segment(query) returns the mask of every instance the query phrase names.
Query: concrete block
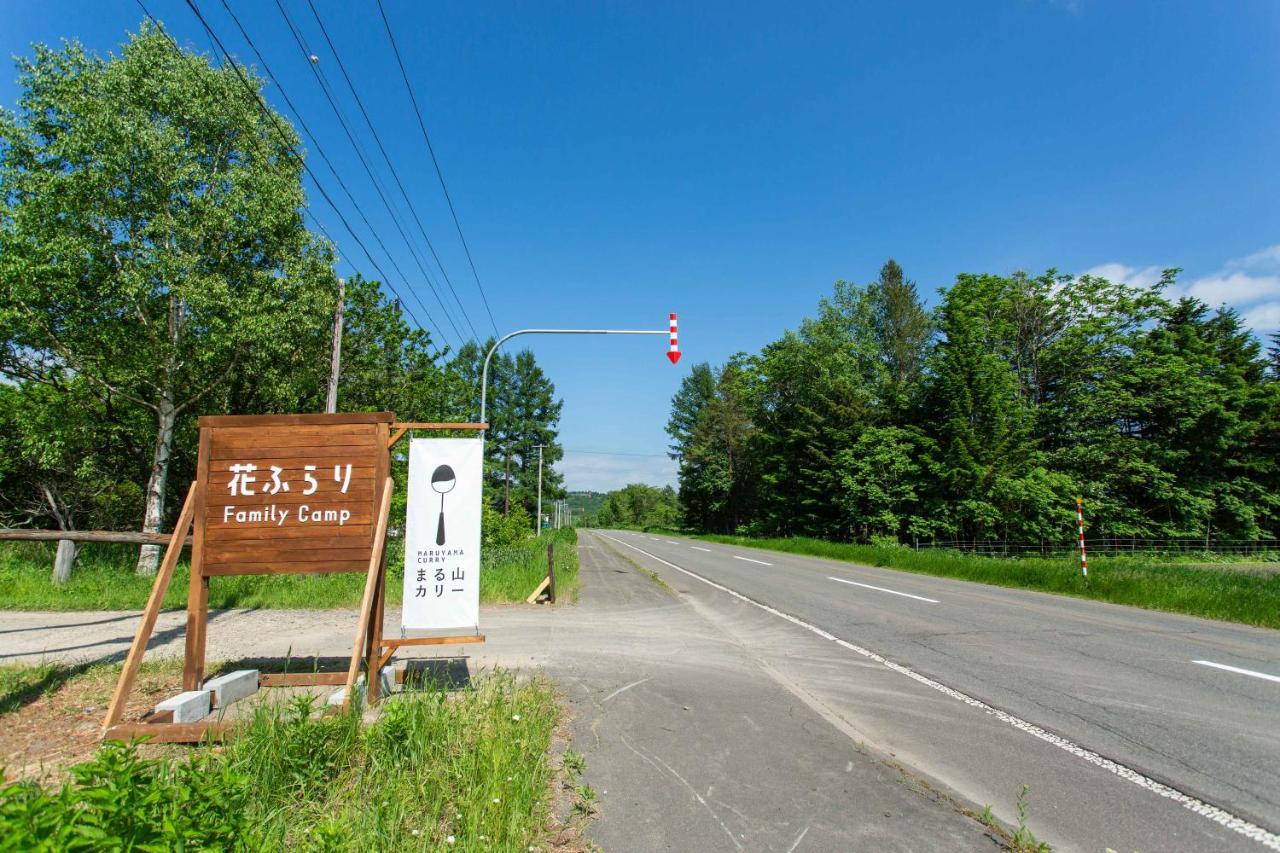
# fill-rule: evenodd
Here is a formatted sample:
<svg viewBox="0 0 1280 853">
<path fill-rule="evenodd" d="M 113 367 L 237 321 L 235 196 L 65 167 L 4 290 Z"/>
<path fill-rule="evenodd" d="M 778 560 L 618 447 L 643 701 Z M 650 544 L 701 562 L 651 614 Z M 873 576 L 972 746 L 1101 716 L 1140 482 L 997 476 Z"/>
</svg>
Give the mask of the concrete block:
<svg viewBox="0 0 1280 853">
<path fill-rule="evenodd" d="M 389 695 L 400 687 L 397 680 L 396 668 L 392 666 L 384 666 L 381 671 L 380 688 L 383 695 Z"/>
<path fill-rule="evenodd" d="M 172 721 L 176 723 L 197 722 L 210 714 L 212 693 L 208 690 L 197 690 L 184 692 L 161 702 L 156 707 L 157 712 L 172 711 Z"/>
<path fill-rule="evenodd" d="M 363 681 L 363 676 L 360 676 L 358 681 L 354 688 L 353 703 L 359 708 L 363 708 L 365 702 L 366 690 Z M 340 707 L 343 703 L 346 693 L 345 686 L 339 688 L 328 696 L 326 701 L 326 705 Z"/>
<path fill-rule="evenodd" d="M 212 692 L 212 703 L 214 708 L 223 708 L 256 692 L 259 688 L 259 670 L 247 670 L 236 671 L 208 680 L 203 687 Z"/>
</svg>

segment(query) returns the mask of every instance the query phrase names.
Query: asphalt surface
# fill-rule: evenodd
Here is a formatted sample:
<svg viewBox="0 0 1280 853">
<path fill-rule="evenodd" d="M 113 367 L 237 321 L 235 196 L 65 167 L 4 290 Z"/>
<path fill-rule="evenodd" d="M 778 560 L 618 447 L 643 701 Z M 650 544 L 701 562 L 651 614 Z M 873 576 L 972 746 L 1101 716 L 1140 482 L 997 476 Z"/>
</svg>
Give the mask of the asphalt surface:
<svg viewBox="0 0 1280 853">
<path fill-rule="evenodd" d="M 626 548 L 586 534 L 580 547 L 582 582 L 581 603 L 554 607 L 484 607 L 481 624 L 489 642 L 463 651 L 418 648 L 397 658 L 449 656 L 451 676 L 466 678 L 493 666 L 547 671 L 571 703 L 570 744 L 587 758 L 583 779 L 599 794 L 599 812 L 586 828 L 589 837 L 607 851 L 828 851 L 999 850 L 999 838 L 920 778 L 860 745 L 857 733 L 800 689 L 788 674 L 762 661 L 754 648 L 687 597 L 657 583 L 625 555 Z M 354 611 L 236 610 L 211 613 L 208 643 L 211 662 L 289 655 L 303 667 L 313 655 L 343 665 L 357 624 Z M 138 622 L 138 613 L 0 613 L 0 662 L 120 660 Z M 163 613 L 147 658 L 182 654 L 182 612 Z M 387 608 L 386 634 L 398 634 L 398 610 Z"/>
<path fill-rule="evenodd" d="M 674 537 L 606 531 L 581 534 L 582 600 L 576 607 L 484 607 L 481 620 L 489 643 L 464 649 L 415 650 L 415 656 L 460 655 L 463 674 L 494 666 L 545 669 L 572 703 L 572 745 L 588 759 L 583 779 L 600 793 L 600 812 L 587 831 L 605 850 L 983 850 L 997 847 L 989 832 L 960 810 L 987 807 L 1007 826 L 1017 826 L 1023 785 L 1026 827 L 1059 850 L 1280 850 L 1280 683 L 1220 667 L 1280 676 L 1280 633 L 1198 619 Z M 350 654 L 355 611 L 237 610 L 210 614 L 209 660 L 291 656 L 341 659 Z M 0 662 L 119 660 L 132 637 L 138 613 L 0 613 Z M 182 612 L 162 613 L 148 656 L 182 654 Z M 398 633 L 398 611 L 388 608 L 386 632 Z"/>
<path fill-rule="evenodd" d="M 830 715 L 843 721 L 873 750 L 890 755 L 973 804 L 992 804 L 998 817 L 1016 824 L 1015 796 L 1028 784 L 1026 802 L 1029 828 L 1060 850 L 1280 850 L 1280 682 L 1260 676 L 1280 677 L 1280 632 L 1100 603 L 667 536 L 605 531 L 595 535 L 657 573 L 708 619 L 743 638 L 763 665 L 780 671 Z"/>
</svg>

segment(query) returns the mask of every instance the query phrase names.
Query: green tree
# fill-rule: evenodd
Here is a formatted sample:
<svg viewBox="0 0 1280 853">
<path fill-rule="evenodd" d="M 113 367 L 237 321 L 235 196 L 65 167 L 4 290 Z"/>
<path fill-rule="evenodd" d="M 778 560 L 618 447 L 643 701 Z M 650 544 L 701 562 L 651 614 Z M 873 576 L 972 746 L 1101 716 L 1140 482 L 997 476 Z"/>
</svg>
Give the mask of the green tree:
<svg viewBox="0 0 1280 853">
<path fill-rule="evenodd" d="M 134 443 L 142 425 L 130 422 L 111 402 L 95 395 L 84 380 L 71 376 L 57 386 L 40 383 L 13 385 L 0 383 L 0 526 L 34 526 L 73 530 L 89 527 L 113 528 L 134 519 L 141 497 L 139 461 L 146 450 Z M 59 558 L 55 563 L 55 583 L 68 580 L 77 547 L 67 540 L 59 545 Z"/>
<path fill-rule="evenodd" d="M 939 313 L 939 327 L 943 337 L 933 355 L 931 397 L 939 448 L 939 476 L 948 502 L 945 522 L 962 538 L 1034 540 L 1062 537 L 1072 520 L 1068 505 L 1074 485 L 1069 478 L 1049 470 L 1035 434 L 1035 401 L 1041 396 L 1039 358 L 1054 321 L 1050 295 L 1057 277 L 1051 273 L 1034 281 L 1026 276 L 961 275 L 945 295 Z"/>
<path fill-rule="evenodd" d="M 330 251 L 303 228 L 301 165 L 286 146 L 298 141 L 281 118 L 284 140 L 230 68 L 213 68 L 206 60 L 177 50 L 165 35 L 145 24 L 116 58 L 95 58 L 73 43 L 59 50 L 37 45 L 33 59 L 18 60 L 22 93 L 16 112 L 0 112 L 0 369 L 14 379 L 53 385 L 74 374 L 120 405 L 139 406 L 154 418 L 142 523 L 144 531 L 160 531 L 165 512 L 170 466 L 180 419 L 225 385 L 238 368 L 288 357 L 297 330 L 324 328 L 336 298 Z M 159 548 L 147 545 L 139 558 L 139 572 L 154 572 Z"/>
<path fill-rule="evenodd" d="M 919 298 L 915 283 L 906 279 L 900 266 L 891 257 L 881 269 L 878 281 L 868 288 L 871 311 L 872 332 L 887 374 L 886 398 L 898 407 L 903 406 L 912 395 L 920 379 L 933 331 L 932 321 Z"/>
<path fill-rule="evenodd" d="M 755 377 L 751 362 L 744 357 L 735 356 L 716 373 L 715 394 L 703 408 L 681 460 L 679 500 L 687 523 L 695 528 L 734 533 L 753 517 L 756 471 L 752 444 L 755 439 L 755 427 L 752 420 Z"/>
<path fill-rule="evenodd" d="M 840 505 L 841 477 L 837 467 L 837 455 L 855 442 L 863 429 L 878 421 L 884 408 L 879 393 L 886 385 L 886 373 L 873 332 L 872 305 L 867 289 L 838 280 L 831 296 L 820 301 L 817 318 L 804 320 L 797 332 L 786 332 L 781 339 L 765 347 L 758 361 L 758 388 L 755 417 L 760 503 L 759 523 L 764 531 L 786 535 L 848 537 L 852 532 L 843 529 Z"/>
<path fill-rule="evenodd" d="M 707 404 L 714 398 L 716 390 L 716 375 L 709 363 L 703 362 L 693 366 L 688 375 L 683 378 L 680 387 L 672 400 L 671 412 L 666 429 L 672 440 L 668 454 L 675 460 L 681 457 L 692 440 L 700 415 Z"/>
<path fill-rule="evenodd" d="M 679 507 L 675 491 L 669 486 L 659 488 L 645 484 L 635 483 L 609 493 L 597 514 L 596 524 L 606 527 L 622 527 L 642 529 L 653 527 L 674 527 L 679 521 Z"/>
<path fill-rule="evenodd" d="M 841 488 L 838 499 L 845 514 L 844 529 L 864 542 L 878 536 L 890 536 L 904 539 L 932 534 L 935 526 L 928 510 L 924 473 L 932 467 L 931 442 L 917 430 L 896 426 L 878 426 L 865 429 L 852 447 L 839 451 L 836 462 Z"/>
</svg>

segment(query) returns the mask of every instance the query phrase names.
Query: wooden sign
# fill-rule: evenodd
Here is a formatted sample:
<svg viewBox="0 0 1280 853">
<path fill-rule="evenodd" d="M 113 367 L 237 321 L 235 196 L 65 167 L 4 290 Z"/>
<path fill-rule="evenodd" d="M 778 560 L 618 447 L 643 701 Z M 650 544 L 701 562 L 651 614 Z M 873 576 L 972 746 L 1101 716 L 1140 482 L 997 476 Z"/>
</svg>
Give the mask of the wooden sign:
<svg viewBox="0 0 1280 853">
<path fill-rule="evenodd" d="M 363 413 L 340 415 L 218 416 L 199 418 L 200 442 L 197 475 L 197 506 L 193 556 L 203 576 L 367 571 L 381 491 L 389 469 L 389 431 L 393 413 Z"/>
<path fill-rule="evenodd" d="M 411 430 L 483 431 L 485 423 L 395 423 L 393 412 L 330 415 L 210 416 L 199 418 L 200 433 L 197 477 L 188 491 L 102 725 L 104 737 L 123 739 L 144 736 L 159 742 L 191 742 L 224 734 L 231 724 L 217 721 L 194 723 L 166 722 L 154 714 L 140 723 L 122 723 L 123 712 L 189 531 L 193 529 L 187 612 L 184 690 L 195 691 L 203 685 L 211 576 L 365 571 L 366 579 L 347 673 L 304 672 L 263 675 L 261 685 L 343 685 L 343 705 L 352 701 L 362 660 L 366 663 L 366 699 L 377 704 L 382 670 L 400 646 L 485 642 L 482 635 L 385 639 L 382 635 L 385 594 L 385 548 L 393 483 L 390 474 L 390 447 Z"/>
</svg>

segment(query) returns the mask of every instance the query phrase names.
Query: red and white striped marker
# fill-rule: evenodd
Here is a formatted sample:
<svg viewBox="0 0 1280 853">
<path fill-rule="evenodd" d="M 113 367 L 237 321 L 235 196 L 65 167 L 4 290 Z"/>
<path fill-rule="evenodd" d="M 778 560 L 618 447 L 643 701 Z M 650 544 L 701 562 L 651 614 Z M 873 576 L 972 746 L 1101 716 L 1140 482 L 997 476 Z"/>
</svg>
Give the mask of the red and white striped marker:
<svg viewBox="0 0 1280 853">
<path fill-rule="evenodd" d="M 1087 563 L 1082 506 L 1082 498 L 1076 496 L 1079 536 L 1080 558 L 1082 573 L 1083 577 L 1088 577 Z"/>
<path fill-rule="evenodd" d="M 677 313 L 670 313 L 669 317 L 670 323 L 670 344 L 667 356 L 673 365 L 679 361 L 681 355 L 678 344 L 677 327 Z"/>
</svg>

